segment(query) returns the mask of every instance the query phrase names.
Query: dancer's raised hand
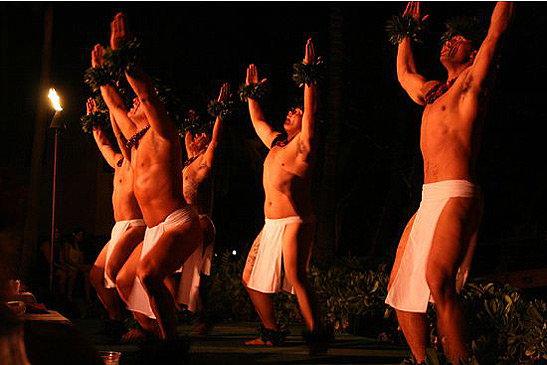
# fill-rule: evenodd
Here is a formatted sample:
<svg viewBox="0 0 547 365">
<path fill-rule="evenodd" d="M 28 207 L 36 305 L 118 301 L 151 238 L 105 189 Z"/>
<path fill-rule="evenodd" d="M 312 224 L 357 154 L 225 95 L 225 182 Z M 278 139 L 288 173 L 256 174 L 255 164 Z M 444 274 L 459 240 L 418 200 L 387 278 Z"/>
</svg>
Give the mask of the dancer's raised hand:
<svg viewBox="0 0 547 365">
<path fill-rule="evenodd" d="M 129 36 L 129 32 L 126 26 L 126 19 L 124 14 L 120 12 L 116 15 L 111 23 L 110 47 L 114 50 L 121 48 L 121 47 L 128 37 Z"/>
<path fill-rule="evenodd" d="M 96 44 L 93 49 L 91 53 L 91 64 L 93 68 L 97 68 L 103 66 L 104 49 L 102 45 L 100 44 Z"/>
<path fill-rule="evenodd" d="M 98 109 L 97 107 L 94 99 L 90 97 L 90 98 L 87 99 L 86 106 L 86 114 L 89 115 L 90 115 L 95 112 L 99 110 Z"/>
<path fill-rule="evenodd" d="M 246 80 L 246 85 L 249 85 L 253 83 L 257 83 L 258 81 L 258 75 L 256 66 L 254 64 L 250 64 L 247 69 Z"/>
<path fill-rule="evenodd" d="M 227 99 L 230 95 L 230 87 L 228 83 L 223 83 L 222 87 L 221 87 L 218 99 L 217 98 L 218 102 L 221 102 Z"/>
<path fill-rule="evenodd" d="M 247 69 L 246 81 L 246 85 L 250 85 L 252 83 L 259 83 L 258 80 L 258 74 L 256 66 L 254 64 L 250 64 Z M 260 81 L 260 83 L 264 83 L 267 79 L 265 78 Z"/>
<path fill-rule="evenodd" d="M 308 64 L 312 64 L 315 63 L 315 51 L 313 42 L 311 38 L 310 37 L 307 41 L 305 49 L 305 54 L 304 63 Z"/>
<path fill-rule="evenodd" d="M 421 17 L 421 6 L 419 1 L 414 2 L 412 1 L 408 3 L 406 8 L 403 14 L 403 16 L 409 15 L 411 16 L 420 24 L 426 20 L 429 16 L 430 15 L 426 15 L 423 17 Z"/>
</svg>

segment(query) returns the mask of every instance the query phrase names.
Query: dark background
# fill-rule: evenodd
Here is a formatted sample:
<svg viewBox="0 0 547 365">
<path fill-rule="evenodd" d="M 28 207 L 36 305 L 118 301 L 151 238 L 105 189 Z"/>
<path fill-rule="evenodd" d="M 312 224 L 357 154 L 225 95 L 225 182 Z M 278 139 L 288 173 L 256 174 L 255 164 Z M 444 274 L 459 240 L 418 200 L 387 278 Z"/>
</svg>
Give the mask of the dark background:
<svg viewBox="0 0 547 365">
<path fill-rule="evenodd" d="M 368 256 L 391 263 L 402 230 L 419 203 L 423 175 L 419 143 L 420 106 L 414 105 L 397 83 L 395 71 L 396 49 L 388 43 L 384 27 L 391 15 L 402 12 L 406 3 L 263 3 L 254 6 L 232 3 L 213 4 L 141 3 L 39 3 L 1 3 L 0 12 L 1 137 L 0 186 L 3 228 L 11 231 L 21 242 L 14 255 L 23 270 L 36 250 L 37 235 L 47 235 L 50 228 L 53 134 L 46 127 L 53 114 L 47 107 L 47 87 L 54 86 L 61 95 L 67 129 L 61 132 L 59 143 L 57 221 L 64 234 L 78 226 L 97 236 L 108 235 L 113 223 L 110 201 L 112 178 L 90 136 L 82 134 L 78 119 L 85 111 L 85 100 L 91 94 L 83 82 L 83 73 L 90 64 L 90 50 L 97 41 L 108 46 L 109 24 L 116 12 L 124 11 L 143 46 L 145 70 L 169 83 L 186 104 L 203 112 L 209 99 L 217 95 L 222 82 L 228 81 L 235 90 L 244 79 L 246 65 L 256 63 L 260 77 L 267 77 L 273 86 L 264 110 L 274 123 L 282 119 L 296 95 L 302 93 L 291 82 L 292 64 L 302 58 L 307 37 L 315 37 L 317 53 L 323 55 L 330 66 L 322 91 L 320 134 L 321 142 L 313 192 L 317 207 L 318 223 L 316 258 L 331 258 L 345 255 Z M 517 3 L 514 22 L 503 49 L 498 78 L 487 119 L 477 177 L 484 191 L 486 204 L 474 271 L 479 274 L 544 266 L 546 235 L 546 187 L 544 130 L 546 119 L 545 3 Z M 240 115 L 227 126 L 216 187 L 214 217 L 218 228 L 218 251 L 235 249 L 244 254 L 262 225 L 261 159 L 267 152 L 255 136 L 244 106 Z M 456 15 L 477 14 L 488 24 L 494 3 L 442 3 L 423 3 L 423 12 L 431 15 L 425 45 L 414 48 L 419 70 L 429 78 L 445 78 L 438 56 L 444 20 Z M 49 8 L 52 16 L 51 57 L 49 76 L 44 77 L 44 22 Z M 39 189 L 33 196 L 30 180 L 36 126 L 42 124 L 44 144 L 34 152 Z M 36 205 L 29 204 L 34 195 Z"/>
</svg>

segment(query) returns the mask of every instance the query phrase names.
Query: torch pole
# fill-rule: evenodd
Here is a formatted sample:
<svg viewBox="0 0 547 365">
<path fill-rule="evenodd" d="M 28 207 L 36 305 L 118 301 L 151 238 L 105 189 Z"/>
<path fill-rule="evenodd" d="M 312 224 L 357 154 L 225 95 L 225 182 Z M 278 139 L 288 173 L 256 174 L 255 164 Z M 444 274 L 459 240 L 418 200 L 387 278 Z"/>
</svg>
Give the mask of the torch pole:
<svg viewBox="0 0 547 365">
<path fill-rule="evenodd" d="M 56 201 L 56 180 L 57 164 L 58 144 L 58 140 L 60 129 L 58 128 L 54 128 L 54 151 L 53 170 L 52 193 L 52 202 L 51 225 L 50 264 L 49 282 L 50 292 L 53 293 L 53 276 L 54 256 L 55 234 L 55 223 Z M 57 116 L 58 112 L 56 112 L 53 120 Z"/>
</svg>

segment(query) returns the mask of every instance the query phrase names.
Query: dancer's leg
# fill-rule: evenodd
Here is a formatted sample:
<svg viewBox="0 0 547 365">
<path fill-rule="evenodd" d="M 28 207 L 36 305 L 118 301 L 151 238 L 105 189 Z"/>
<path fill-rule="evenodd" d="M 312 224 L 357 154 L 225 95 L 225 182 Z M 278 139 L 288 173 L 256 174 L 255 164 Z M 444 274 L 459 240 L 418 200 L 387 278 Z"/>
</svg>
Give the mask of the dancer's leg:
<svg viewBox="0 0 547 365">
<path fill-rule="evenodd" d="M 320 326 L 320 319 L 317 301 L 315 293 L 307 278 L 307 265 L 311 252 L 315 225 L 312 223 L 293 223 L 286 226 L 283 238 L 283 253 L 284 267 L 286 278 L 294 288 L 301 311 L 309 330 L 313 331 Z"/>
<path fill-rule="evenodd" d="M 249 252 L 242 277 L 243 283 L 265 328 L 277 331 L 279 330 L 275 315 L 274 305 L 270 294 L 263 293 L 246 287 L 256 260 L 262 234 L 262 230 L 255 240 Z M 246 344 L 256 345 L 254 344 L 262 345 L 264 344 L 260 337 L 246 342 Z"/>
<path fill-rule="evenodd" d="M 149 297 L 152 310 L 157 319 L 162 339 L 172 338 L 176 337 L 175 310 L 175 304 L 172 296 L 163 281 L 168 275 L 176 271 L 190 256 L 201 243 L 202 237 L 197 218 L 192 220 L 182 225 L 167 230 L 159 239 L 147 254 L 141 260 L 137 268 L 137 276 L 142 284 Z"/>
<path fill-rule="evenodd" d="M 436 306 L 438 327 L 445 352 L 451 361 L 455 363 L 467 356 L 467 347 L 466 320 L 458 299 L 456 287 L 456 275 L 469 246 L 476 237 L 481 215 L 481 200 L 476 198 L 451 198 L 444 208 L 438 220 L 428 260 L 426 279 Z"/>
<path fill-rule="evenodd" d="M 106 259 L 106 255 L 110 241 L 103 248 L 92 267 L 89 274 L 90 281 L 96 292 L 100 300 L 107 312 L 109 318 L 113 320 L 120 320 L 122 317 L 118 295 L 115 288 L 106 288 L 104 280 L 104 270 Z"/>
<path fill-rule="evenodd" d="M 429 331 L 427 317 L 424 313 L 415 313 L 397 310 L 396 309 L 397 319 L 409 346 L 415 359 L 419 362 L 425 361 L 426 357 L 426 349 L 429 342 Z M 388 286 L 388 290 L 390 289 L 392 284 L 395 279 L 398 272 L 405 249 L 415 220 L 416 214 L 414 214 L 409 221 L 403 233 L 398 247 L 394 264 L 391 274 Z"/>
</svg>

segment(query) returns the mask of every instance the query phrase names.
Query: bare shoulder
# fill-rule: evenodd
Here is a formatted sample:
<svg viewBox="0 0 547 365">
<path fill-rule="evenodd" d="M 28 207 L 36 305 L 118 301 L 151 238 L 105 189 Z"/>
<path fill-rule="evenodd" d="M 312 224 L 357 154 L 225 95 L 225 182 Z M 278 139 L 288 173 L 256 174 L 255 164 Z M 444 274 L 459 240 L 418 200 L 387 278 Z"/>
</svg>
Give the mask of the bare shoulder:
<svg viewBox="0 0 547 365">
<path fill-rule="evenodd" d="M 302 143 L 298 135 L 290 141 L 286 146 L 274 146 L 269 153 L 269 159 L 277 161 L 276 163 L 283 169 L 294 173 L 297 171 L 301 172 L 307 169 L 310 164 L 311 158 L 311 153 Z"/>
</svg>

